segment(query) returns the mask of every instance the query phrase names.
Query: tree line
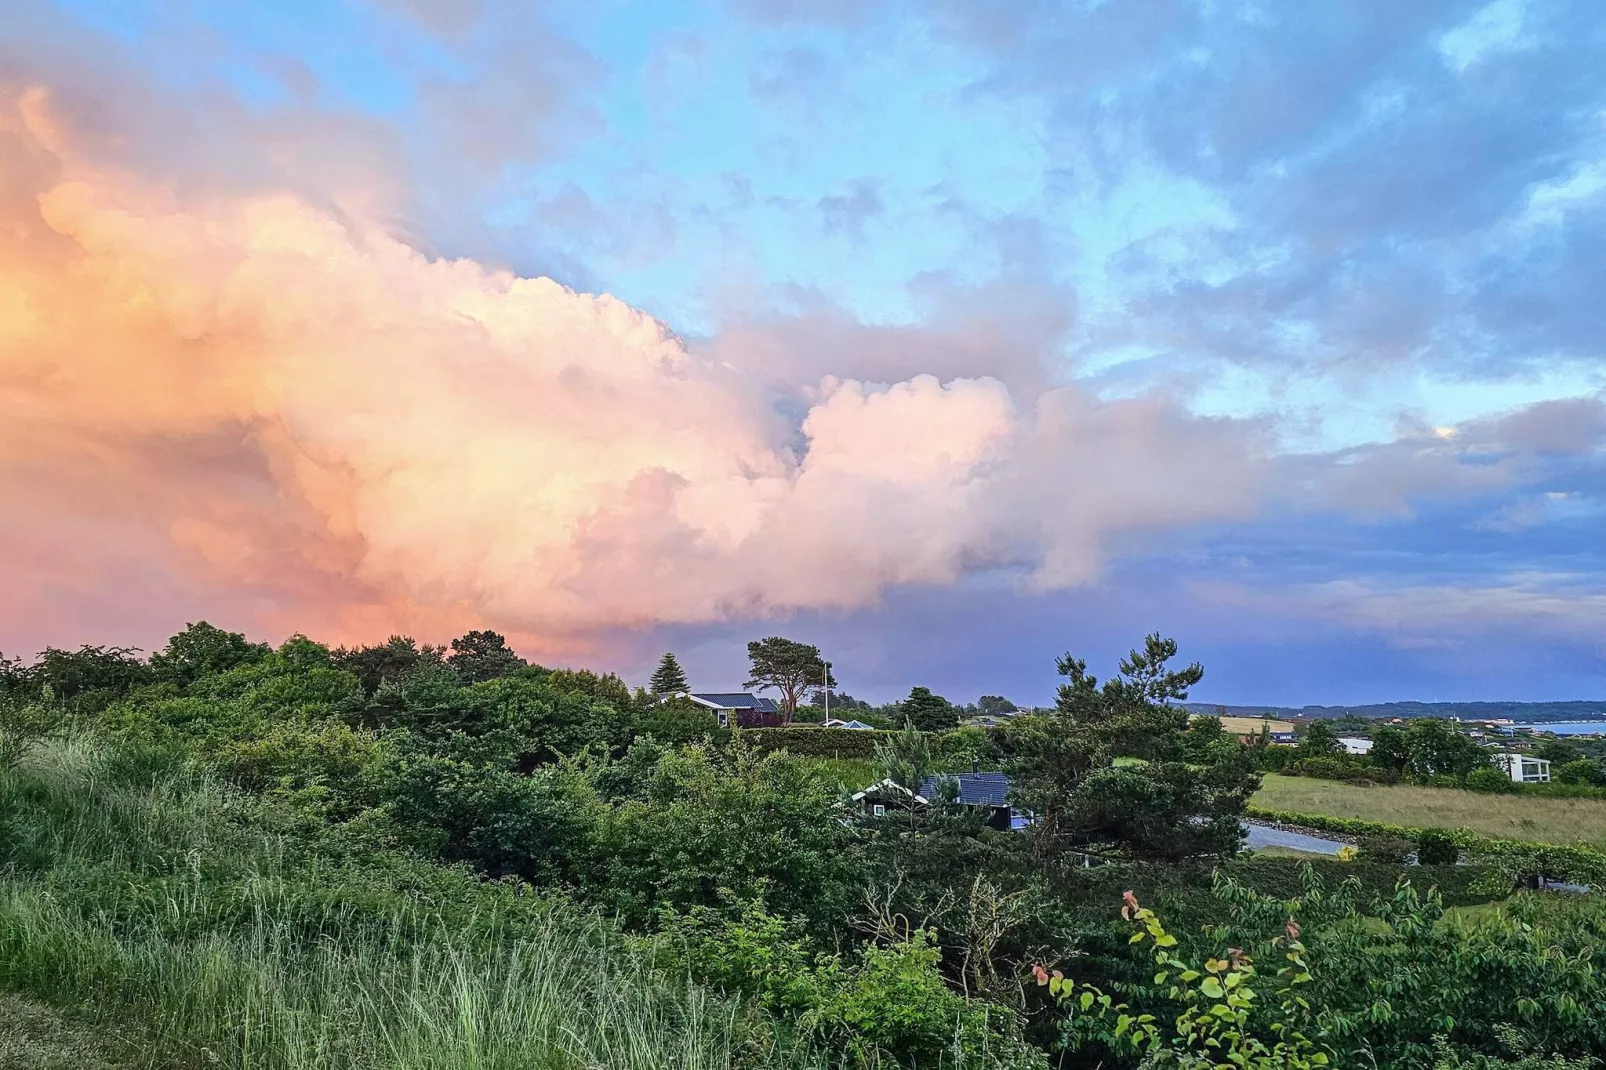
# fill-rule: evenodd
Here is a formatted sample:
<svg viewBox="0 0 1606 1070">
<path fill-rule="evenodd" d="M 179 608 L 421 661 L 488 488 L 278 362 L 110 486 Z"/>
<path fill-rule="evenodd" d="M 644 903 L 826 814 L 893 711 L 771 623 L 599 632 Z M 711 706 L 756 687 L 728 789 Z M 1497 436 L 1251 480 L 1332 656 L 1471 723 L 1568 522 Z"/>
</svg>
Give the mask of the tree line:
<svg viewBox="0 0 1606 1070">
<path fill-rule="evenodd" d="M 1071 654 L 1059 660 L 1055 706 L 968 734 L 982 741 L 977 761 L 1010 777 L 1010 802 L 1034 820 L 1022 831 L 1000 831 L 952 797 L 878 817 L 847 805 L 851 789 L 830 764 L 750 747 L 747 732 L 721 730 L 707 712 L 600 673 L 530 665 L 493 632 L 473 631 L 439 648 L 398 636 L 376 645 L 332 649 L 299 635 L 274 648 L 204 624 L 191 625 L 148 659 L 121 647 L 47 652 L 28 666 L 11 660 L 0 674 L 4 733 L 32 721 L 102 741 L 148 779 L 186 769 L 219 779 L 263 805 L 289 849 L 341 857 L 388 851 L 468 868 L 485 880 L 568 901 L 654 947 L 655 961 L 753 1004 L 829 1046 L 833 1065 L 1046 1067 L 1051 1056 L 1078 1065 L 1136 1066 L 1154 1053 L 1130 1048 L 1131 1024 L 1080 1013 L 1081 992 L 1119 993 L 1131 1018 L 1174 1023 L 1192 998 L 1164 986 L 1118 915 L 1127 889 L 1155 907 L 1187 962 L 1213 962 L 1237 947 L 1249 961 L 1276 961 L 1274 942 L 1292 914 L 1305 922 L 1311 981 L 1298 1028 L 1318 1053 L 1344 1064 L 1469 1067 L 1529 1044 L 1571 1057 L 1606 1055 L 1600 1024 L 1567 1008 L 1600 1004 L 1603 988 L 1577 971 L 1574 956 L 1602 934 L 1599 913 L 1470 931 L 1431 893 L 1395 882 L 1416 875 L 1399 865 L 1329 863 L 1326 879 L 1291 862 L 1240 858 L 1242 812 L 1259 782 L 1259 752 L 1180 706 L 1204 674 L 1200 664 L 1179 665 L 1177 643 L 1150 635 L 1103 680 Z M 911 786 L 938 772 L 943 740 L 908 717 L 878 755 L 876 774 Z M 1245 1011 L 1239 1032 L 1262 1043 L 1287 1022 L 1271 1009 Z M 1385 991 L 1435 991 L 1434 1001 L 1396 1000 L 1385 1023 L 1366 1017 Z M 1069 1008 L 1033 977 L 1058 971 L 1082 985 Z M 1500 1033 L 1518 999 L 1530 999 L 1515 1040 Z M 1432 880 L 1465 889 L 1468 867 L 1444 867 Z M 1491 976 L 1488 961 L 1513 964 Z"/>
</svg>

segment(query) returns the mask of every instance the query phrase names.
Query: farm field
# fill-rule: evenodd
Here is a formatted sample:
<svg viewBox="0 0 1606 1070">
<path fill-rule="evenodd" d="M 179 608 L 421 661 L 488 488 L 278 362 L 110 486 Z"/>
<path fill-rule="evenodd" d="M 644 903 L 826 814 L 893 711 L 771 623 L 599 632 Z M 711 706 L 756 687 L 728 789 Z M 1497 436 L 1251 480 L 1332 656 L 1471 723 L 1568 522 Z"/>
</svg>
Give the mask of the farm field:
<svg viewBox="0 0 1606 1070">
<path fill-rule="evenodd" d="M 1482 834 L 1558 843 L 1583 842 L 1606 848 L 1606 799 L 1576 799 L 1512 795 L 1490 795 L 1455 789 L 1401 785 L 1357 786 L 1329 780 L 1268 774 L 1251 803 L 1258 807 L 1410 825 L 1471 829 Z"/>
<path fill-rule="evenodd" d="M 1294 731 L 1294 723 L 1284 720 L 1227 715 L 1220 717 L 1224 730 L 1235 735 L 1256 735 L 1266 726 L 1272 733 L 1285 733 Z"/>
</svg>

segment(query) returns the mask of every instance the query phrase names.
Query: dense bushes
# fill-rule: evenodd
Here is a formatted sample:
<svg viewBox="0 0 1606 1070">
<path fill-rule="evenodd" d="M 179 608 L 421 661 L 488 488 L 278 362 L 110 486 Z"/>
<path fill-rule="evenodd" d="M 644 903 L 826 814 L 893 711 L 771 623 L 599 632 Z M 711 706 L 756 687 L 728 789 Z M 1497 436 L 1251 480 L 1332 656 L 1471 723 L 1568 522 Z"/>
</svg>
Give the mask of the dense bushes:
<svg viewBox="0 0 1606 1070">
<path fill-rule="evenodd" d="M 1453 837 L 1446 830 L 1434 828 L 1422 829 L 1417 842 L 1417 853 L 1419 862 L 1423 865 L 1442 865 L 1453 866 L 1459 860 L 1460 850 Z"/>
<path fill-rule="evenodd" d="M 1310 869 L 1282 859 L 1237 857 L 1243 806 L 1258 783 L 1253 754 L 1206 717 L 1193 722 L 1174 704 L 1203 670 L 1167 668 L 1176 646 L 1154 635 L 1101 685 L 1069 656 L 1055 709 L 995 728 L 924 735 L 815 729 L 711 730 L 706 713 L 632 694 L 615 676 L 526 665 L 493 633 L 471 633 L 446 652 L 405 641 L 334 653 L 299 636 L 271 652 L 206 633 L 172 645 L 159 678 L 98 652 L 86 668 L 57 657 L 58 676 L 86 680 L 77 724 L 114 748 L 91 786 L 53 792 L 39 777 L 0 802 L 0 943 L 26 965 L 0 979 L 58 999 L 99 998 L 234 1067 L 364 1066 L 344 1043 L 366 1043 L 399 1066 L 465 1066 L 464 1044 L 489 1044 L 479 1065 L 829 1065 L 846 1070 L 1038 1066 L 1057 1039 L 1027 972 L 1033 962 L 1069 963 L 1123 998 L 1173 1011 L 1126 947 L 1114 906 L 1131 889 L 1175 912 L 1181 955 L 1215 954 L 1225 926 L 1247 947 L 1297 914 L 1321 934 L 1351 930 L 1349 953 L 1402 970 L 1388 942 L 1414 938 L 1418 953 L 1454 954 L 1459 932 L 1423 915 L 1413 936 L 1369 902 L 1394 899 L 1402 872 L 1462 903 L 1520 871 L 1587 856 L 1522 854 L 1531 848 L 1377 825 L 1354 831 L 1408 837 L 1405 848 L 1432 864 L 1466 853 L 1471 866 L 1325 861 Z M 881 741 L 898 742 L 876 759 L 911 783 L 928 771 L 979 764 L 1012 772 L 1019 804 L 1041 818 L 1026 832 L 994 831 L 975 810 L 945 803 L 878 816 L 844 808 L 841 787 L 818 773 L 824 758 L 865 763 Z M 1369 1053 L 1379 1065 L 1422 1065 L 1431 1021 L 1406 1008 L 1399 1027 Z M 1351 976 L 1357 995 L 1323 989 L 1339 1051 L 1356 1050 L 1339 1024 L 1371 1014 L 1378 993 Z M 281 1063 L 234 1024 L 248 1019 L 311 1057 L 303 1064 Z M 1497 1050 L 1482 1019 L 1447 1039 L 1452 1059 Z M 1487 997 L 1455 996 L 1470 1014 L 1518 997 L 1520 979 L 1500 973 Z M 1548 1050 L 1593 1051 L 1585 1028 L 1554 1028 Z M 640 1029 L 648 1039 L 634 1054 L 607 1049 L 607 1029 Z M 570 990 L 532 1007 L 523 992 L 545 992 L 527 962 Z M 442 1039 L 438 1049 L 388 1047 L 428 1026 Z M 573 1014 L 580 1034 L 559 1044 L 552 1021 Z M 1527 952 L 1509 941 L 1479 944 L 1480 953 Z M 1559 989 L 1581 999 L 1588 987 L 1565 973 Z M 1113 1048 L 1090 1055 L 1120 1067 L 1132 1060 Z M 86 820 L 86 798 L 117 819 Z M 1578 946 L 1578 927 L 1560 930 L 1557 946 Z M 464 1017 L 436 1023 L 451 997 Z M 1089 850 L 1111 864 L 1079 869 Z M 32 897 L 8 915 L 8 893 Z M 333 992 L 368 985 L 344 1004 Z M 1528 979 L 1550 983 L 1542 962 Z"/>
<path fill-rule="evenodd" d="M 0 986 L 73 1007 L 114 1027 L 144 1066 L 213 1066 L 257 1070 L 387 1070 L 394 1067 L 604 1066 L 621 1070 L 730 1070 L 733 1051 L 754 1068 L 824 1068 L 830 1053 L 806 1045 L 768 1015 L 692 985 L 601 925 L 556 902 L 519 894 L 517 887 L 387 852 L 364 851 L 344 836 L 336 851 L 293 847 L 256 827 L 270 818 L 259 807 L 201 782 L 150 781 L 130 765 L 114 776 L 95 751 L 81 747 L 56 751 L 26 776 L 0 774 Z"/>
<path fill-rule="evenodd" d="M 1461 784 L 1469 790 L 1493 794 L 1503 794 L 1516 792 L 1517 787 L 1508 774 L 1498 769 L 1486 767 L 1476 769 L 1467 774 Z"/>
<path fill-rule="evenodd" d="M 742 994 L 785 1019 L 801 1023 L 808 1036 L 830 1050 L 848 1052 L 855 1062 L 871 1061 L 877 1051 L 901 1052 L 912 1066 L 987 1064 L 1002 1067 L 1046 1067 L 1046 1060 L 1023 1043 L 1017 1017 L 1004 1008 L 967 1000 L 945 985 L 937 968 L 942 953 L 930 931 L 906 928 L 885 945 L 867 944 L 848 954 L 813 954 L 807 940 L 780 918 L 751 906 L 738 919 L 704 909 L 675 917 L 658 939 L 666 960 L 682 963 L 690 974 L 708 979 L 723 991 Z"/>
<path fill-rule="evenodd" d="M 1085 961 L 1076 963 L 1075 981 L 1039 970 L 1039 981 L 1064 999 L 1061 1030 L 1089 1066 L 1104 1058 L 1149 1054 L 1142 1065 L 1234 1065 L 1266 1070 L 1325 1065 L 1433 1068 L 1500 1065 L 1521 1059 L 1526 1066 L 1588 1066 L 1606 1053 L 1606 1023 L 1597 1012 L 1606 1002 L 1606 980 L 1593 961 L 1606 924 L 1598 905 L 1520 898 L 1503 908 L 1471 920 L 1448 914 L 1441 899 L 1402 882 L 1389 894 L 1364 902 L 1351 882 L 1332 886 L 1307 869 L 1299 896 L 1285 899 L 1252 891 L 1229 880 L 1218 882 L 1219 920 L 1199 939 L 1189 939 L 1182 925 L 1163 926 L 1129 893 L 1121 915 L 1138 923 L 1125 984 L 1101 984 L 1122 1001 L 1119 1005 L 1089 982 Z M 1280 961 L 1289 966 L 1257 975 L 1247 965 Z M 1208 1058 L 1165 1058 L 1164 1053 L 1185 1050 Z"/>
<path fill-rule="evenodd" d="M 1398 865 L 1405 863 L 1414 852 L 1416 846 L 1412 839 L 1403 836 L 1384 833 L 1372 833 L 1361 836 L 1358 841 L 1359 857 L 1365 861 Z"/>
<path fill-rule="evenodd" d="M 1391 784 L 1399 783 L 1403 777 L 1396 770 L 1380 767 L 1352 757 L 1314 757 L 1296 759 L 1281 764 L 1280 770 L 1287 775 L 1314 777 L 1324 779 Z"/>
</svg>

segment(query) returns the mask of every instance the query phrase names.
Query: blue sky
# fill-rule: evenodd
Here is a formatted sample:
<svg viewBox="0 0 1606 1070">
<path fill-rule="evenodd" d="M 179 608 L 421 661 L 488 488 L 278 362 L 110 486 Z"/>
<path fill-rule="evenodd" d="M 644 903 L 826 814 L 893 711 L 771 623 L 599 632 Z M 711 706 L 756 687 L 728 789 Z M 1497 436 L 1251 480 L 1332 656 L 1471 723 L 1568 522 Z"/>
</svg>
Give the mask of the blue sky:
<svg viewBox="0 0 1606 1070">
<path fill-rule="evenodd" d="M 696 351 L 762 364 L 778 411 L 792 413 L 798 388 L 827 374 L 893 382 L 914 373 L 997 377 L 1024 401 L 1067 384 L 1099 400 L 1164 396 L 1203 428 L 1219 420 L 1258 438 L 1268 474 L 1249 516 L 1139 531 L 1109 547 L 1096 578 L 1042 593 L 1007 571 L 980 570 L 954 586 L 889 589 L 871 609 L 621 633 L 609 650 L 632 673 L 673 645 L 707 687 L 740 684 L 740 642 L 761 630 L 806 636 L 833 652 L 846 690 L 882 700 L 922 683 L 962 700 L 987 692 L 1046 701 L 1056 654 L 1072 648 L 1103 667 L 1150 629 L 1173 633 L 1208 669 L 1199 699 L 1299 704 L 1400 699 L 1606 698 L 1606 35 L 1598 5 L 1582 0 L 1255 3 L 1218 0 L 1033 0 L 1005 5 L 784 0 L 566 4 L 436 2 L 218 4 L 78 0 L 24 7 L 18 30 L 68 56 L 108 55 L 202 116 L 217 98 L 265 121 L 331 125 L 324 152 L 381 160 L 401 185 L 395 221 L 433 255 L 469 257 L 617 297 L 661 319 Z M 1103 479 L 1067 468 L 1056 481 L 1065 496 L 1119 492 L 1122 445 L 1112 441 Z"/>
</svg>

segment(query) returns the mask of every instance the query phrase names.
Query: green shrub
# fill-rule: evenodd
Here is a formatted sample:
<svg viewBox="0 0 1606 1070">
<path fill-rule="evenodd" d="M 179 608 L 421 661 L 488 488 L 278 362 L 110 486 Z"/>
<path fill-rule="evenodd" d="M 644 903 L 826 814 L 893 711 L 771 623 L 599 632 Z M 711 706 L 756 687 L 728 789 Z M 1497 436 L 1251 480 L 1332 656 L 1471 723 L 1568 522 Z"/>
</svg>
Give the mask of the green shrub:
<svg viewBox="0 0 1606 1070">
<path fill-rule="evenodd" d="M 48 703 L 27 700 L 20 696 L 0 694 L 0 770 L 9 769 L 17 765 L 27 753 L 59 732 L 63 725 L 64 717 L 56 707 Z"/>
<path fill-rule="evenodd" d="M 1398 783 L 1400 779 L 1398 772 L 1347 756 L 1331 757 L 1307 757 L 1288 763 L 1284 771 L 1288 774 L 1325 779 L 1350 781 L 1355 780 L 1373 781 L 1383 783 Z"/>
<path fill-rule="evenodd" d="M 1465 787 L 1470 790 L 1486 793 L 1514 793 L 1518 788 L 1508 774 L 1492 767 L 1484 767 L 1472 771 L 1465 777 Z"/>
<path fill-rule="evenodd" d="M 1402 836 L 1387 834 L 1372 834 L 1359 837 L 1359 856 L 1366 861 L 1395 864 L 1404 863 L 1415 848 L 1412 841 Z"/>
<path fill-rule="evenodd" d="M 947 986 L 939 967 L 943 955 L 930 932 L 916 928 L 884 945 L 867 944 L 848 954 L 811 954 L 802 928 L 750 904 L 736 920 L 706 909 L 663 916 L 664 934 L 656 941 L 661 956 L 684 967 L 691 976 L 728 994 L 753 999 L 767 1010 L 799 1023 L 813 1043 L 834 1053 L 833 1063 L 848 1068 L 872 1068 L 890 1055 L 896 1065 L 913 1067 L 967 1065 L 1004 1068 L 1046 1067 L 1045 1058 L 1022 1042 L 1018 1014 L 1006 1007 L 964 997 Z"/>
<path fill-rule="evenodd" d="M 1598 761 L 1586 757 L 1560 764 L 1554 771 L 1553 781 L 1565 785 L 1606 786 L 1606 768 Z"/>
<path fill-rule="evenodd" d="M 638 717 L 635 728 L 637 735 L 650 736 L 662 743 L 673 746 L 696 742 L 706 739 L 723 742 L 729 738 L 730 731 L 720 728 L 712 712 L 688 702 L 670 701 L 650 708 Z"/>
<path fill-rule="evenodd" d="M 1449 833 L 1442 829 L 1431 828 L 1422 830 L 1417 841 L 1418 861 L 1424 866 L 1435 865 L 1454 866 L 1458 860 L 1460 851 Z"/>
</svg>

